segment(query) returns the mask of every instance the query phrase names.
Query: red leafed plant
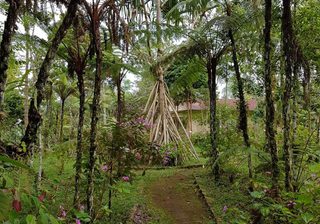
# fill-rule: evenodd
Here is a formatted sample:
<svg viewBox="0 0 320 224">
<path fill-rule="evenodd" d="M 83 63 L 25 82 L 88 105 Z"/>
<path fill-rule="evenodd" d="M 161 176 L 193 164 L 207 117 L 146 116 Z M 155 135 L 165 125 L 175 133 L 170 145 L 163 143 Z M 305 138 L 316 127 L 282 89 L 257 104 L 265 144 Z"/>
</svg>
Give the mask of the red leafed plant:
<svg viewBox="0 0 320 224">
<path fill-rule="evenodd" d="M 42 192 L 38 197 L 38 200 L 41 202 L 43 202 L 45 198 L 46 194 L 46 192 Z"/>
<path fill-rule="evenodd" d="M 22 206 L 18 193 L 15 189 L 12 189 L 12 191 L 14 199 L 12 202 L 12 207 L 16 212 L 20 212 L 22 210 Z"/>
<path fill-rule="evenodd" d="M 21 201 L 14 199 L 12 203 L 12 205 L 13 209 L 17 212 L 20 212 L 22 210 L 22 206 Z"/>
</svg>

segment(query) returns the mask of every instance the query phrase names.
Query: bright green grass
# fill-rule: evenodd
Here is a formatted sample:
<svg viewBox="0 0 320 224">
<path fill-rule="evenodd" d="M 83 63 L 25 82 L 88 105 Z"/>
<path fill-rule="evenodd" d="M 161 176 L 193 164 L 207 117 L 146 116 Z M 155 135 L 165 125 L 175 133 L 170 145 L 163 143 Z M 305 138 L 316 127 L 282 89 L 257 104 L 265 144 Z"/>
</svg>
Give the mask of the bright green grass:
<svg viewBox="0 0 320 224">
<path fill-rule="evenodd" d="M 251 197 L 246 191 L 246 186 L 248 186 L 248 182 L 245 180 L 241 180 L 237 181 L 233 184 L 231 184 L 226 176 L 223 176 L 218 184 L 215 182 L 214 178 L 208 175 L 207 171 L 202 171 L 198 172 L 198 177 L 197 179 L 200 186 L 206 196 L 208 200 L 209 205 L 213 208 L 214 214 L 217 220 L 223 223 L 233 223 L 232 220 L 248 219 L 250 216 L 248 209 L 250 208 L 251 201 Z M 227 212 L 223 211 L 224 206 L 227 206 Z"/>
</svg>

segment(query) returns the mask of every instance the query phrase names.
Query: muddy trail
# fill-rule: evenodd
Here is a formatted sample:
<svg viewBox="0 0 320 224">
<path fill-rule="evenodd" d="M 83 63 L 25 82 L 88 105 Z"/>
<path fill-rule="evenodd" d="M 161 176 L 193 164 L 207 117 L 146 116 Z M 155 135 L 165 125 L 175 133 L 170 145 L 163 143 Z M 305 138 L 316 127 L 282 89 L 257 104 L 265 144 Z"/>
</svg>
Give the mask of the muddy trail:
<svg viewBox="0 0 320 224">
<path fill-rule="evenodd" d="M 154 205 L 165 212 L 175 224 L 205 224 L 212 223 L 209 213 L 207 209 L 197 195 L 197 193 L 193 184 L 193 178 L 191 170 L 181 170 L 176 172 L 171 176 L 166 177 L 162 178 L 155 182 L 150 186 L 150 191 L 152 200 Z"/>
</svg>

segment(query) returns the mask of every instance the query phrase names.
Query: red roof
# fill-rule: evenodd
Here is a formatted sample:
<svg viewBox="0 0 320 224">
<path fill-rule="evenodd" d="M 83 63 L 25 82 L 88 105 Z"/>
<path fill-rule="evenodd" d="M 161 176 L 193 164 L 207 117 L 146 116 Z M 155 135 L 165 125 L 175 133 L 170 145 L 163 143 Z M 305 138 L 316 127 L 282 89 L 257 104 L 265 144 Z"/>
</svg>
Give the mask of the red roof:
<svg viewBox="0 0 320 224">
<path fill-rule="evenodd" d="M 206 110 L 207 108 L 207 104 L 206 106 L 204 102 L 194 102 L 193 104 L 192 102 L 191 109 L 192 110 L 200 111 L 202 110 Z M 178 111 L 187 111 L 188 109 L 188 104 L 186 103 L 182 103 L 184 104 L 180 104 L 178 108 Z"/>
<path fill-rule="evenodd" d="M 219 99 L 217 103 L 220 104 L 225 105 L 225 104 L 231 107 L 232 107 L 236 108 L 238 100 L 239 99 Z M 248 99 L 250 100 L 246 100 L 247 107 L 249 111 L 253 111 L 257 106 L 257 101 L 254 99 Z"/>
<path fill-rule="evenodd" d="M 236 108 L 238 99 L 220 99 L 216 102 L 221 105 L 226 105 L 231 107 Z M 191 110 L 198 111 L 205 110 L 209 107 L 203 102 L 193 102 L 191 106 Z M 253 111 L 257 106 L 257 102 L 256 99 L 251 99 L 246 101 L 247 107 L 249 111 Z M 178 108 L 178 111 L 187 111 L 188 109 L 188 104 L 186 103 L 182 103 L 184 104 L 180 104 Z"/>
</svg>

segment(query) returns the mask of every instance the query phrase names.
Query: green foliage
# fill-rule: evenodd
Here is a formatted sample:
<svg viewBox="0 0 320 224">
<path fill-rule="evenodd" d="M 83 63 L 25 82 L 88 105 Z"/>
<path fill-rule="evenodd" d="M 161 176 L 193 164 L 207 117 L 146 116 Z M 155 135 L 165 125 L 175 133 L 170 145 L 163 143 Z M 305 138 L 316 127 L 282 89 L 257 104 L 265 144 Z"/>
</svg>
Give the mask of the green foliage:
<svg viewBox="0 0 320 224">
<path fill-rule="evenodd" d="M 218 162 L 222 164 L 228 163 L 229 159 L 232 160 L 236 154 L 238 156 L 243 156 L 242 152 L 244 151 L 243 142 L 241 134 L 238 130 L 237 112 L 233 109 L 225 105 L 218 105 L 217 110 L 217 120 L 219 121 L 217 124 L 218 132 L 217 141 L 218 145 L 219 155 L 218 161 L 211 161 L 210 159 L 209 165 Z M 206 156 L 210 158 L 211 157 L 210 134 L 201 137 L 195 141 L 200 143 L 199 147 L 200 146 L 204 150 L 203 153 Z"/>
<path fill-rule="evenodd" d="M 311 32 L 315 34 L 320 34 L 320 19 L 317 13 L 320 9 L 320 7 L 317 0 L 308 0 L 302 2 L 296 13 L 295 20 L 295 28 L 299 42 L 302 46 L 302 49 L 306 56 L 319 66 L 320 53 L 319 50 L 320 45 L 318 40 L 306 34 Z"/>
<path fill-rule="evenodd" d="M 9 92 L 5 95 L 5 110 L 7 114 L 8 117 L 14 121 L 16 121 L 19 119 L 23 120 L 23 113 L 24 115 L 23 106 L 23 99 L 19 92 L 16 90 Z"/>
<path fill-rule="evenodd" d="M 0 221 L 5 221 L 7 219 L 7 215 L 11 209 L 10 204 L 10 199 L 4 192 L 0 191 Z"/>
<path fill-rule="evenodd" d="M 18 223 L 35 224 L 39 223 L 48 224 L 55 224 L 59 223 L 59 222 L 50 211 L 46 206 L 48 206 L 46 203 L 39 201 L 38 197 L 33 196 L 27 193 L 21 192 L 21 201 L 19 200 L 21 204 L 21 211 L 11 210 L 14 209 L 7 205 L 10 205 L 11 197 L 5 193 L 1 193 L 2 200 L 1 203 L 4 203 L 0 206 L 5 209 L 0 211 L 0 220 L 7 220 L 11 223 Z"/>
<path fill-rule="evenodd" d="M 194 57 L 190 59 L 182 59 L 178 60 L 169 68 L 167 73 L 165 77 L 165 80 L 170 90 L 171 95 L 177 104 L 182 103 L 188 101 L 193 101 L 197 99 L 203 99 L 202 92 L 198 90 L 203 87 L 207 87 L 207 77 L 203 60 L 198 57 Z"/>
<path fill-rule="evenodd" d="M 249 195 L 247 194 L 246 183 L 247 179 L 242 176 L 235 176 L 238 175 L 230 172 L 224 172 L 219 182 L 214 181 L 214 179 L 208 172 L 208 170 L 197 170 L 197 181 L 206 197 L 210 207 L 213 209 L 216 219 L 223 223 L 250 223 L 251 221 L 250 206 L 252 202 Z M 230 176 L 234 177 L 234 182 L 230 182 Z M 230 170 L 228 166 L 227 170 Z"/>
<path fill-rule="evenodd" d="M 129 174 L 132 167 L 134 165 L 138 162 L 136 158 L 137 153 L 141 155 L 146 155 L 148 147 L 147 146 L 147 135 L 146 131 L 149 125 L 141 118 L 130 118 L 126 121 L 124 121 L 120 124 L 117 124 L 115 120 L 109 119 L 107 124 L 104 128 L 99 137 L 99 147 L 102 150 L 98 153 L 102 160 L 111 162 L 115 160 L 116 162 L 120 156 L 121 160 L 121 163 L 119 163 L 117 168 L 114 169 L 119 169 L 121 174 Z M 107 151 L 103 150 L 103 149 L 107 148 Z M 106 138 L 107 135 L 110 138 Z M 113 139 L 110 142 L 109 139 Z"/>
<path fill-rule="evenodd" d="M 70 96 L 76 92 L 76 82 L 69 79 L 67 75 L 61 71 L 63 73 L 59 73 L 56 77 L 56 80 L 54 81 L 53 90 L 57 93 L 61 100 L 65 100 Z"/>
<path fill-rule="evenodd" d="M 32 171 L 32 169 L 28 166 L 23 163 L 16 160 L 15 160 L 3 155 L 0 155 L 0 162 L 4 163 L 0 165 L 2 165 L 9 166 L 7 165 L 12 165 L 16 167 L 22 168 L 27 170 Z"/>
</svg>

